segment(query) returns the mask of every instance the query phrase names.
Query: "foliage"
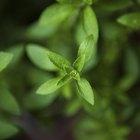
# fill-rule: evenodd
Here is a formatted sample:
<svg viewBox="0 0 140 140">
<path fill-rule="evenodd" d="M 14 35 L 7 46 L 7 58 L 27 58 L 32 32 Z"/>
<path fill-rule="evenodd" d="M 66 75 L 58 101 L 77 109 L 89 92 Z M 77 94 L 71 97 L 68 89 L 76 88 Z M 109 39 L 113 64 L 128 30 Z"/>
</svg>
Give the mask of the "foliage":
<svg viewBox="0 0 140 140">
<path fill-rule="evenodd" d="M 53 139 L 57 140 L 61 139 L 58 134 L 61 134 L 65 138 L 67 130 L 75 140 L 123 140 L 130 139 L 129 136 L 140 130 L 139 95 L 140 89 L 139 85 L 140 79 L 140 0 L 111 0 L 59 0 L 53 1 L 49 0 L 45 2 L 28 0 L 20 2 L 25 9 L 20 7 L 20 3 L 15 0 L 15 3 L 7 0 L 2 0 L 0 3 L 0 14 L 2 18 L 0 25 L 0 118 L 0 139 L 9 139 L 15 136 L 16 139 L 17 134 L 22 135 L 25 133 L 33 139 Z M 8 4 L 10 5 L 11 9 L 9 9 Z M 12 9 L 13 12 L 8 12 Z"/>
</svg>

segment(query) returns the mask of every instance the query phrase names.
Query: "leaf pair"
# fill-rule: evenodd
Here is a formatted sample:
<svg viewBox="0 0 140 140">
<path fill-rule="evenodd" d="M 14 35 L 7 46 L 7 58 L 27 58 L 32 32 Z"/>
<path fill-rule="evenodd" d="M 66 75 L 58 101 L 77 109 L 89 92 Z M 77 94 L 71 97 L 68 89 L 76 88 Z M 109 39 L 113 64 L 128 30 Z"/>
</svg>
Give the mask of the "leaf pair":
<svg viewBox="0 0 140 140">
<path fill-rule="evenodd" d="M 50 64 L 50 63 L 54 64 L 51 66 L 57 67 L 58 70 L 62 71 L 63 76 L 60 76 L 56 78 L 49 80 L 42 85 L 41 85 L 37 91 L 38 94 L 44 94 L 46 95 L 52 93 L 61 87 L 68 83 L 73 79 L 76 80 L 77 86 L 81 96 L 91 104 L 95 103 L 94 102 L 93 97 L 93 92 L 91 87 L 89 83 L 86 79 L 80 78 L 80 72 L 81 72 L 83 68 L 85 63 L 91 58 L 94 45 L 94 42 L 93 35 L 89 35 L 81 44 L 78 51 L 77 57 L 73 64 L 72 64 L 66 59 L 62 56 L 55 53 L 47 49 L 42 48 L 36 45 L 31 44 L 27 46 L 27 51 L 29 56 L 33 61 L 36 64 L 42 68 L 45 68 L 49 66 L 48 63 Z M 46 64 L 44 63 L 47 62 Z M 43 58 L 44 56 L 44 60 Z"/>
</svg>

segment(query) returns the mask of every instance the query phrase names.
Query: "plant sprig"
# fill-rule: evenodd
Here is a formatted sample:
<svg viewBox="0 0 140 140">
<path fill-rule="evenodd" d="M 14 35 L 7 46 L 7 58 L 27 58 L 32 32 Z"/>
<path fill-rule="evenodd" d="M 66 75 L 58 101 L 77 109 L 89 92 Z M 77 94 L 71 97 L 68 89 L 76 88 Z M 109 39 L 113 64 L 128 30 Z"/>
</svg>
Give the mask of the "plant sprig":
<svg viewBox="0 0 140 140">
<path fill-rule="evenodd" d="M 81 96 L 89 103 L 93 105 L 94 103 L 94 98 L 92 89 L 89 83 L 86 79 L 82 78 L 81 77 L 81 72 L 86 62 L 91 58 L 93 50 L 94 45 L 94 40 L 93 35 L 89 35 L 81 44 L 78 51 L 77 57 L 73 63 L 72 65 L 67 59 L 60 55 L 49 50 L 46 50 L 48 57 L 53 64 L 61 71 L 63 76 L 60 76 L 56 78 L 49 80 L 43 84 L 38 88 L 37 93 L 40 94 L 47 95 L 52 93 L 56 90 L 68 83 L 72 80 L 72 79 L 76 81 L 76 85 Z"/>
</svg>

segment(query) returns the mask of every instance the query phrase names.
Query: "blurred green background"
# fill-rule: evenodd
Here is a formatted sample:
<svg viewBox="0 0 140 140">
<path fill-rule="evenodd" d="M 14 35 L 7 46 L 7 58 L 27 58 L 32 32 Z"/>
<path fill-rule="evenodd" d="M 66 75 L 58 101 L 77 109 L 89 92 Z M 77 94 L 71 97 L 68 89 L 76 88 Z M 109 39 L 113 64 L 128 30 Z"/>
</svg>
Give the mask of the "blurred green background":
<svg viewBox="0 0 140 140">
<path fill-rule="evenodd" d="M 38 21 L 43 11 L 55 3 L 58 3 L 54 0 L 0 0 L 0 51 L 10 52 L 14 55 L 13 59 L 6 69 L 0 73 L 0 139 L 17 140 L 102 140 L 140 140 L 140 53 L 140 0 L 93 0 L 93 4 L 91 5 L 97 17 L 99 29 L 99 36 L 96 53 L 81 74 L 89 80 L 91 85 L 95 90 L 95 106 L 90 105 L 77 96 L 77 91 L 73 84 L 64 87 L 55 93 L 47 96 L 43 96 L 35 94 L 36 89 L 44 82 L 49 79 L 58 75 L 58 72 L 42 69 L 36 66 L 29 57 L 26 50 L 26 47 L 30 42 L 50 49 L 61 54 L 72 61 L 73 61 L 76 55 L 78 47 L 83 38 L 81 30 L 81 23 L 82 9 L 86 4 L 81 0 L 58 0 L 60 4 L 67 3 L 74 5 L 76 10 L 70 15 L 68 19 L 62 22 L 60 26 L 46 26 L 42 27 L 38 26 Z M 129 16 L 124 18 L 123 16 L 131 13 L 135 13 L 135 15 Z"/>
</svg>

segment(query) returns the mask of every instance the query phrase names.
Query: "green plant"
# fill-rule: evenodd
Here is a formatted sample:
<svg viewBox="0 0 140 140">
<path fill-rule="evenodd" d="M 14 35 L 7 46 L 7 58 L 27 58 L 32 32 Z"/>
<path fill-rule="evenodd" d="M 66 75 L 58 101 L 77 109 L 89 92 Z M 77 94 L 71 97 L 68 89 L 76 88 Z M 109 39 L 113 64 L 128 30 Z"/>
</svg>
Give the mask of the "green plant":
<svg viewBox="0 0 140 140">
<path fill-rule="evenodd" d="M 6 0 L 0 0 L 0 14 L 1 18 L 0 29 L 0 121 L 0 139 L 23 139 L 43 140 L 49 139 L 60 140 L 64 139 L 77 140 L 126 140 L 139 138 L 140 122 L 139 103 L 140 95 L 139 93 L 140 89 L 139 85 L 140 79 L 140 31 L 140 0 L 77 0 L 59 0 L 55 1 L 49 0 L 45 1 L 27 0 L 16 0 L 12 1 Z"/>
<path fill-rule="evenodd" d="M 47 50 L 43 50 L 43 54 L 46 53 L 45 57 L 41 58 L 37 58 L 36 55 L 37 55 L 40 57 L 44 56 L 40 54 L 39 51 L 40 50 L 44 49 L 39 47 L 35 45 L 28 45 L 28 46 L 27 50 L 29 55 L 33 60 L 34 62 L 43 67 L 44 65 L 43 61 L 48 61 L 47 64 L 52 62 L 52 63 L 56 66 L 51 66 L 53 67 L 57 67 L 61 74 L 62 75 L 58 77 L 50 80 L 46 82 L 42 85 L 40 87 L 37 91 L 38 94 L 45 94 L 45 95 L 49 94 L 53 92 L 62 86 L 63 86 L 69 82 L 73 79 L 76 80 L 76 84 L 78 89 L 81 96 L 91 104 L 93 105 L 94 104 L 94 100 L 93 93 L 92 89 L 89 83 L 86 79 L 80 78 L 80 74 L 82 70 L 85 63 L 86 62 L 91 58 L 94 45 L 94 40 L 93 35 L 89 35 L 85 40 L 80 46 L 79 50 L 78 51 L 77 57 L 72 65 L 71 65 L 69 61 L 62 56 L 59 55 L 46 49 Z M 45 66 L 48 68 L 46 69 L 51 69 L 50 64 Z M 48 59 L 49 57 L 49 61 Z M 49 62 L 50 60 L 51 62 Z"/>
</svg>

